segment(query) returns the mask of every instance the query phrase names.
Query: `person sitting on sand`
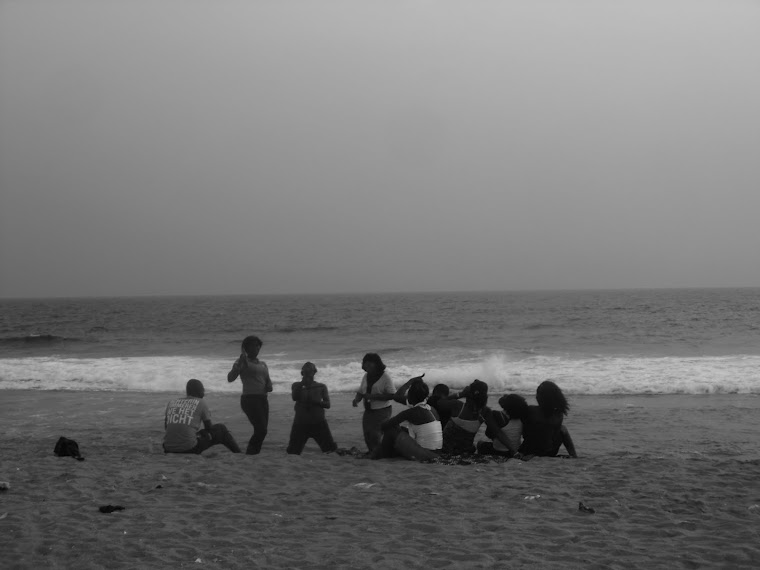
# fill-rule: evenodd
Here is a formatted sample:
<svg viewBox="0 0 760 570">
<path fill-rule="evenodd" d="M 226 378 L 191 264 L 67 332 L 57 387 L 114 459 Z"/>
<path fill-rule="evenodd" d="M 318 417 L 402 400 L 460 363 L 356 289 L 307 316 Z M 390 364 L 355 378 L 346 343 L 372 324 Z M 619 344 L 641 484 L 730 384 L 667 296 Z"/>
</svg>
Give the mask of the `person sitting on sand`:
<svg viewBox="0 0 760 570">
<path fill-rule="evenodd" d="M 456 455 L 475 452 L 474 439 L 486 417 L 490 415 L 490 411 L 487 407 L 488 387 L 486 383 L 479 380 L 475 380 L 458 395 L 465 397 L 465 403 L 455 400 L 451 418 L 443 430 L 443 444 L 442 451 L 447 454 Z"/>
<path fill-rule="evenodd" d="M 222 444 L 234 453 L 241 453 L 240 449 L 234 438 L 224 424 L 212 424 L 209 408 L 203 399 L 205 394 L 205 390 L 202 382 L 196 379 L 190 379 L 186 385 L 186 397 L 178 398 L 168 403 L 165 412 L 165 434 L 163 442 L 164 453 L 192 453 L 199 454 L 214 445 Z"/>
<path fill-rule="evenodd" d="M 424 373 L 418 376 L 413 377 L 408 380 L 397 389 L 393 396 L 393 401 L 403 405 L 408 405 L 408 391 L 411 386 L 415 383 L 419 381 L 424 381 Z"/>
<path fill-rule="evenodd" d="M 529 406 L 524 418 L 523 433 L 523 442 L 518 451 L 524 456 L 545 456 L 552 457 L 557 456 L 561 445 L 564 445 L 570 457 L 577 457 L 576 451 L 568 430 L 563 424 L 563 419 L 569 411 L 569 405 L 560 388 L 554 382 L 546 380 L 538 386 L 536 393 L 537 406 Z"/>
<path fill-rule="evenodd" d="M 460 404 L 455 401 L 459 398 L 460 393 L 451 394 L 449 387 L 445 384 L 440 383 L 435 385 L 428 400 L 428 404 L 435 409 L 439 416 L 442 427 L 446 426 L 451 417 L 452 408 Z"/>
<path fill-rule="evenodd" d="M 311 362 L 306 362 L 301 369 L 302 381 L 293 383 L 291 389 L 295 412 L 287 449 L 287 453 L 300 455 L 303 450 L 308 439 L 313 438 L 319 446 L 322 452 L 331 452 L 336 450 L 337 446 L 333 438 L 325 417 L 325 409 L 329 409 L 331 405 L 327 388 L 324 384 L 316 382 L 314 378 L 318 368 Z"/>
<path fill-rule="evenodd" d="M 381 446 L 377 447 L 371 455 L 372 459 L 386 458 L 398 455 L 411 459 L 423 461 L 438 456 L 435 452 L 440 450 L 442 446 L 442 430 L 438 414 L 425 402 L 430 392 L 427 384 L 419 377 L 415 377 L 408 382 L 409 387 L 406 393 L 406 400 L 409 407 L 395 416 L 385 421 L 380 425 L 384 435 Z"/>
<path fill-rule="evenodd" d="M 511 394 L 500 397 L 499 401 L 502 411 L 493 410 L 491 416 L 495 426 L 488 426 L 485 435 L 493 441 L 478 441 L 477 449 L 478 453 L 484 455 L 496 455 L 506 457 L 512 457 L 517 454 L 521 443 L 523 428 L 523 420 L 527 414 L 528 406 L 526 399 L 517 394 Z M 494 431 L 493 427 L 497 427 L 499 431 Z"/>
<path fill-rule="evenodd" d="M 396 390 L 390 377 L 386 371 L 386 367 L 379 355 L 375 353 L 368 353 L 363 357 L 362 368 L 365 372 L 358 390 L 351 404 L 356 407 L 360 401 L 364 401 L 364 412 L 362 420 L 364 439 L 370 453 L 381 444 L 383 435 L 380 425 L 392 416 L 392 406 L 391 401 L 395 396 Z"/>
</svg>

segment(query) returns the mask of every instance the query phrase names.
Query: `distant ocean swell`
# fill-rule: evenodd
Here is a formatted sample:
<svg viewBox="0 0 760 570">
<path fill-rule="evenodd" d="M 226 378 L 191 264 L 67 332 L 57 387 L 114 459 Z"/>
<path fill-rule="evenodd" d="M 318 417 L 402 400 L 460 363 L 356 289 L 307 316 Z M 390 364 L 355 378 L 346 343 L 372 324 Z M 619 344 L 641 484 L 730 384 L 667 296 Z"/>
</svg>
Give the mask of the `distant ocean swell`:
<svg viewBox="0 0 760 570">
<path fill-rule="evenodd" d="M 577 358 L 541 355 L 516 358 L 501 352 L 460 354 L 455 359 L 438 351 L 395 362 L 390 349 L 386 361 L 390 374 L 397 384 L 410 377 L 424 373 L 429 384 L 445 383 L 458 389 L 476 378 L 486 381 L 494 393 L 517 392 L 530 396 L 541 381 L 552 378 L 569 394 L 698 394 L 731 393 L 760 394 L 760 355 L 748 355 L 688 357 L 644 357 L 592 356 Z M 209 392 L 239 392 L 240 383 L 228 383 L 226 378 L 232 359 L 166 356 L 107 358 L 36 357 L 0 358 L 0 389 L 81 390 L 181 392 L 188 378 L 201 378 Z M 363 374 L 356 360 L 315 360 L 319 370 L 317 379 L 325 383 L 332 392 L 354 392 Z M 288 393 L 291 384 L 300 378 L 301 361 L 286 360 L 281 354 L 267 357 L 276 393 Z"/>
<path fill-rule="evenodd" d="M 317 362 L 319 379 L 335 393 L 351 393 L 363 375 L 359 363 L 364 352 L 379 352 L 397 383 L 424 372 L 430 385 L 442 382 L 458 388 L 477 378 L 487 382 L 495 394 L 513 391 L 529 395 L 542 380 L 555 379 L 568 394 L 700 394 L 727 393 L 760 394 L 760 330 L 756 319 L 760 308 L 760 289 L 650 290 L 384 294 L 378 295 L 229 296 L 0 300 L 0 389 L 83 390 L 181 392 L 188 378 L 201 378 L 209 392 L 239 392 L 239 383 L 227 384 L 226 375 L 245 335 L 258 334 L 264 339 L 263 359 L 269 364 L 276 392 L 287 393 L 305 360 Z"/>
<path fill-rule="evenodd" d="M 28 345 L 51 345 L 63 342 L 77 342 L 81 340 L 76 338 L 68 338 L 51 334 L 32 334 L 30 335 L 5 337 L 0 339 L 0 346 L 10 347 Z"/>
</svg>

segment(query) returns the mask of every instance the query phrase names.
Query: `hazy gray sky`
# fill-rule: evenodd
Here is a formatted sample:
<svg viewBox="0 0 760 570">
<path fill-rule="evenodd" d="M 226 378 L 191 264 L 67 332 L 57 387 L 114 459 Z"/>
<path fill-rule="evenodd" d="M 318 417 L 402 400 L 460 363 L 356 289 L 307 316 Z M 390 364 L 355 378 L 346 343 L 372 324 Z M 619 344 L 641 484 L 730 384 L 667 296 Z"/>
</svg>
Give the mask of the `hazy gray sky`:
<svg viewBox="0 0 760 570">
<path fill-rule="evenodd" d="M 63 1 L 7 0 L 0 3 L 0 296 L 413 291 L 702 286 L 760 286 L 760 1 L 444 1 Z"/>
</svg>

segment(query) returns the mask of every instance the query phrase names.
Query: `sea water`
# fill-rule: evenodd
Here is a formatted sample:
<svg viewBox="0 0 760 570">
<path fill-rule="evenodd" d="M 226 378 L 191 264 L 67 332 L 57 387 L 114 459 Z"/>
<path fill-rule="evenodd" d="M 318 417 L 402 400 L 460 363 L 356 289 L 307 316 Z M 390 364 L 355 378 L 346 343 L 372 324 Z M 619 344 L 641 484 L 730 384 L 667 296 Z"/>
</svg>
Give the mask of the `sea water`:
<svg viewBox="0 0 760 570">
<path fill-rule="evenodd" d="M 518 392 L 530 396 L 541 381 L 552 378 L 569 394 L 760 393 L 760 288 L 698 289 L 323 295 L 158 297 L 0 300 L 0 389 L 83 390 L 182 392 L 188 378 L 202 379 L 208 392 L 240 392 L 239 382 L 228 384 L 226 376 L 239 352 L 244 336 L 256 334 L 265 342 L 259 358 L 267 362 L 276 392 L 288 392 L 291 383 L 300 379 L 300 368 L 307 359 L 318 365 L 317 379 L 334 392 L 356 391 L 362 375 L 360 363 L 365 352 L 379 352 L 396 383 L 423 373 L 430 384 L 444 383 L 459 389 L 476 378 L 486 381 L 494 393 Z"/>
</svg>

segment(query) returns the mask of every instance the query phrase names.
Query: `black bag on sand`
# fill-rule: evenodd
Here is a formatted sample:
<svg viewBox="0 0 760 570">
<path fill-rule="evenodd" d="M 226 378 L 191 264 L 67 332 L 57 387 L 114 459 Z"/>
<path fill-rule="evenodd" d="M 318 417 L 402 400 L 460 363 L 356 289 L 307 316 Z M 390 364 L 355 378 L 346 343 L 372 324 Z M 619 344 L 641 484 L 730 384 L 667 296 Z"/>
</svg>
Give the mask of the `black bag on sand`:
<svg viewBox="0 0 760 570">
<path fill-rule="evenodd" d="M 54 451 L 55 455 L 60 457 L 69 456 L 76 458 L 79 461 L 83 461 L 84 457 L 81 456 L 77 442 L 62 436 L 60 437 L 55 446 Z"/>
</svg>

